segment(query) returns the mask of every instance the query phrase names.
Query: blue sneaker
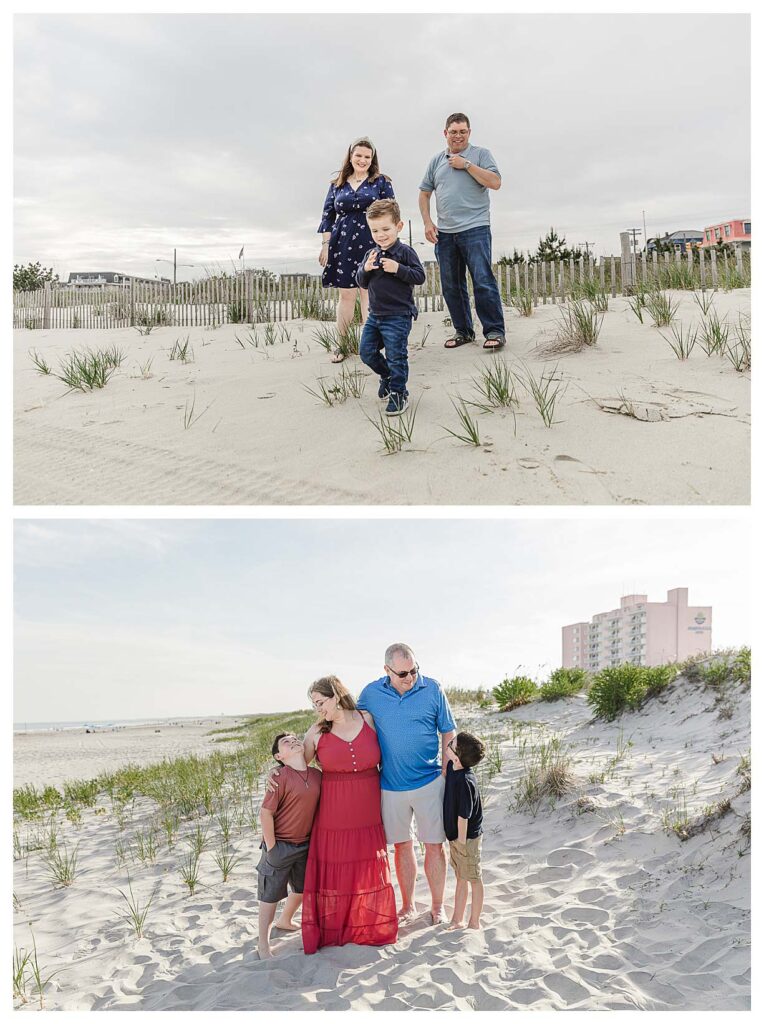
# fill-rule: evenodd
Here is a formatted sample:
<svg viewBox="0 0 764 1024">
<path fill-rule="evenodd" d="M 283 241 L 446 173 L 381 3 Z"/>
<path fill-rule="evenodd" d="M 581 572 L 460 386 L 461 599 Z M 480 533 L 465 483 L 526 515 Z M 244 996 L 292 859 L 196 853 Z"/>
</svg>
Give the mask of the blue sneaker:
<svg viewBox="0 0 764 1024">
<path fill-rule="evenodd" d="M 402 414 L 408 408 L 408 395 L 405 393 L 391 392 L 389 396 L 389 400 L 384 413 L 388 416 L 397 416 Z"/>
<path fill-rule="evenodd" d="M 390 388 L 389 378 L 380 378 L 380 381 L 378 391 L 378 399 L 383 401 L 388 399 L 391 393 Z"/>
</svg>

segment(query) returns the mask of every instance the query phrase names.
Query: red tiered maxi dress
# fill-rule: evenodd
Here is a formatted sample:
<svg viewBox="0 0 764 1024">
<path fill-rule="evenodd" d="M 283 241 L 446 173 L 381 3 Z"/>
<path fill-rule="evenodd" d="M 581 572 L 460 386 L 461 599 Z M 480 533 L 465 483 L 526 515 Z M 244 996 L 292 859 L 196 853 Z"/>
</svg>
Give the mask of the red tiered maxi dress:
<svg viewBox="0 0 764 1024">
<path fill-rule="evenodd" d="M 359 733 L 352 741 L 346 741 L 329 732 L 319 736 L 316 755 L 323 771 L 321 796 L 311 835 L 305 882 L 302 915 L 302 932 L 305 954 L 311 954 L 321 947 L 347 944 L 383 945 L 396 942 L 398 926 L 395 901 L 382 821 L 379 770 L 380 748 L 374 731 L 365 721 Z"/>
</svg>

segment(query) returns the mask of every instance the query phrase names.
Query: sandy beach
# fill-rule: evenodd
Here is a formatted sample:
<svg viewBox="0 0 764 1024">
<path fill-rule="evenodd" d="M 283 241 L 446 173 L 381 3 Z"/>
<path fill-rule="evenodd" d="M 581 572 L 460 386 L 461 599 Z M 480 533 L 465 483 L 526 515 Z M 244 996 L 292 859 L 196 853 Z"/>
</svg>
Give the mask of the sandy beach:
<svg viewBox="0 0 764 1024">
<path fill-rule="evenodd" d="M 211 718 L 187 719 L 136 726 L 101 728 L 87 734 L 84 728 L 61 731 L 34 731 L 14 733 L 13 754 L 14 788 L 29 785 L 40 787 L 47 785 L 59 786 L 70 779 L 92 779 L 104 772 L 110 772 L 129 763 L 143 766 L 163 760 L 188 755 L 204 756 L 210 754 L 216 746 L 212 730 L 231 727 L 240 723 L 242 718 Z"/>
<path fill-rule="evenodd" d="M 328 386 L 340 372 L 314 338 L 315 323 L 294 320 L 277 326 L 277 344 L 265 345 L 265 325 L 258 325 L 256 348 L 248 326 L 157 328 L 148 337 L 131 330 L 19 330 L 15 332 L 15 500 L 17 504 L 238 504 L 424 505 L 605 504 L 746 504 L 749 500 L 750 373 L 738 373 L 727 360 L 695 348 L 687 361 L 678 360 L 656 327 L 639 323 L 623 296 L 610 301 L 597 345 L 580 353 L 549 357 L 542 352 L 554 338 L 560 313 L 554 305 L 539 306 L 529 319 L 509 309 L 506 362 L 517 374 L 555 371 L 563 383 L 552 428 L 546 428 L 527 390 L 518 385 L 516 407 L 482 413 L 471 407 L 479 427 L 481 446 L 467 445 L 446 433 L 460 428 L 452 400 L 477 400 L 473 379 L 492 358 L 476 345 L 445 352 L 442 341 L 450 335 L 441 313 L 422 313 L 410 336 L 410 392 L 417 409 L 414 434 L 402 451 L 385 456 L 370 418 L 379 418 L 376 381 L 356 357 L 342 365 L 364 373 L 364 394 L 328 408 L 305 391 L 323 377 Z M 68 392 L 60 381 L 37 372 L 28 353 L 33 348 L 56 370 L 60 357 L 74 348 L 106 348 L 113 344 L 123 350 L 126 359 L 104 389 L 90 393 Z M 732 324 L 750 311 L 750 289 L 716 294 L 716 312 Z M 672 291 L 683 327 L 700 322 L 700 313 L 691 293 Z M 174 343 L 188 338 L 194 361 L 169 359 Z"/>
<path fill-rule="evenodd" d="M 426 889 L 420 878 L 417 894 L 420 917 L 402 929 L 396 946 L 327 948 L 308 958 L 301 953 L 299 935 L 282 936 L 277 957 L 267 962 L 257 961 L 256 834 L 245 824 L 234 832 L 232 843 L 241 859 L 227 882 L 222 882 L 210 848 L 202 854 L 200 885 L 194 896 L 185 891 L 178 872 L 181 842 L 169 851 L 162 843 L 154 862 L 114 858 L 117 842 L 129 843 L 152 820 L 150 801 L 137 801 L 123 832 L 106 804 L 85 811 L 80 825 L 62 822 L 61 839 L 78 846 L 79 872 L 68 888 L 54 888 L 39 850 L 15 860 L 14 923 L 16 945 L 29 948 L 32 927 L 43 971 L 58 970 L 43 997 L 47 1009 L 126 1009 L 477 1010 L 542 1009 L 744 1010 L 750 1007 L 750 828 L 750 791 L 745 784 L 745 757 L 750 755 L 750 689 L 738 686 L 721 698 L 712 688 L 680 678 L 638 712 L 628 712 L 612 723 L 595 721 L 583 695 L 504 712 L 455 709 L 459 726 L 497 737 L 502 764 L 485 788 L 484 878 L 486 897 L 483 932 L 448 933 L 427 923 Z M 524 745 L 557 735 L 570 755 L 576 786 L 553 806 L 545 800 L 532 812 L 516 807 Z M 134 892 L 144 903 L 155 890 L 143 938 L 137 939 L 120 915 L 129 872 Z M 119 741 L 118 734 L 104 734 L 104 748 Z M 453 876 L 449 876 L 445 902 L 453 899 Z"/>
</svg>

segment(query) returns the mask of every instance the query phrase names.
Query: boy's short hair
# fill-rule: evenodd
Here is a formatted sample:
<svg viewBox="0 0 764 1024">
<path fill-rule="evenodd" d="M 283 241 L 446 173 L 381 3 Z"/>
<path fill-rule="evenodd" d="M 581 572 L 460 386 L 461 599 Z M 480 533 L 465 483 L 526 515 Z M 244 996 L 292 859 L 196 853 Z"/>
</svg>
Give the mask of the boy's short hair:
<svg viewBox="0 0 764 1024">
<path fill-rule="evenodd" d="M 460 762 L 464 768 L 471 768 L 478 764 L 485 756 L 485 747 L 483 743 L 479 738 L 468 732 L 459 732 L 456 737 L 456 752 Z"/>
<path fill-rule="evenodd" d="M 400 208 L 398 202 L 394 199 L 382 199 L 372 202 L 365 213 L 368 220 L 379 219 L 388 215 L 392 217 L 394 223 L 397 224 L 401 222 Z"/>
<path fill-rule="evenodd" d="M 468 129 L 471 128 L 469 119 L 467 115 L 459 111 L 448 116 L 446 121 L 445 128 L 447 129 L 453 123 L 467 123 Z"/>
<path fill-rule="evenodd" d="M 276 756 L 279 752 L 279 746 L 280 740 L 290 734 L 282 732 L 276 736 L 273 742 L 272 747 L 272 754 L 277 760 Z"/>
</svg>

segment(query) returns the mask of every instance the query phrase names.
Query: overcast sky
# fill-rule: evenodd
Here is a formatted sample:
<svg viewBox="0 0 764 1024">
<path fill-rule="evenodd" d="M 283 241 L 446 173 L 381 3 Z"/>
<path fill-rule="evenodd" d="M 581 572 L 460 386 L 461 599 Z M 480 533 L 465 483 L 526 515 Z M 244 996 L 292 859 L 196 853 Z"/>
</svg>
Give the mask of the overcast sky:
<svg viewBox="0 0 764 1024">
<path fill-rule="evenodd" d="M 730 557 L 730 536 L 740 536 L 740 524 L 724 520 L 392 520 L 36 520 L 16 521 L 16 620 L 14 721 L 67 721 L 269 712 L 306 706 L 306 688 L 313 679 L 334 671 L 355 692 L 381 674 L 386 644 L 399 640 L 413 645 L 423 670 L 448 686 L 494 686 L 509 672 L 546 673 L 561 663 L 561 626 L 615 608 L 624 593 L 645 592 L 651 601 L 665 601 L 667 589 L 687 585 L 691 604 L 713 605 L 714 647 L 751 643 L 746 560 Z"/>
<path fill-rule="evenodd" d="M 442 127 L 447 114 L 462 109 L 472 118 L 472 143 L 490 148 L 504 177 L 501 192 L 491 194 L 494 255 L 531 248 L 552 224 L 574 244 L 588 241 L 599 255 L 618 251 L 618 231 L 641 225 L 644 208 L 649 235 L 750 215 L 750 56 L 748 15 L 450 15 L 68 15 L 36 14 L 15 18 L 15 262 L 41 261 L 65 278 L 72 269 L 171 275 L 172 248 L 178 247 L 179 279 L 198 277 L 218 266 L 229 267 L 244 245 L 247 265 L 316 272 L 317 229 L 326 188 L 350 140 L 364 133 L 372 137 L 402 205 L 403 219 L 414 221 L 414 242 L 424 239 L 417 209 L 418 186 L 429 158 L 443 146 Z M 433 258 L 428 243 L 419 254 Z"/>
</svg>

